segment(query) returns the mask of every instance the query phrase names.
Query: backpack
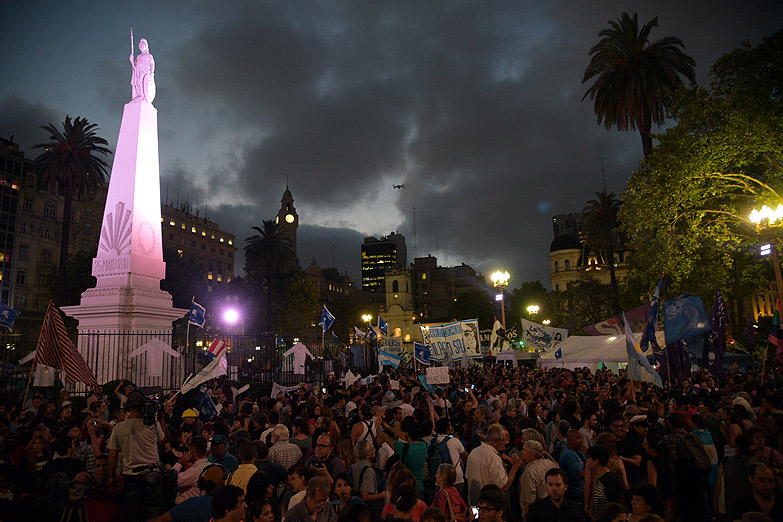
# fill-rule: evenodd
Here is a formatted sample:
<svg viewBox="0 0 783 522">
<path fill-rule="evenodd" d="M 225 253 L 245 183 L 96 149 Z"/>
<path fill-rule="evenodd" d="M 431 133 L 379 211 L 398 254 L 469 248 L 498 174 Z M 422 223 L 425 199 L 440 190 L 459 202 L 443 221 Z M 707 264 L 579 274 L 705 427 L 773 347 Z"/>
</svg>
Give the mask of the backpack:
<svg viewBox="0 0 783 522">
<path fill-rule="evenodd" d="M 675 450 L 676 458 L 676 465 L 686 469 L 694 470 L 699 472 L 706 473 L 711 470 L 710 460 L 699 438 L 690 432 L 684 435 L 672 434 L 672 436 L 676 438 L 677 442 Z"/>
<path fill-rule="evenodd" d="M 404 443 L 402 454 L 401 456 L 395 452 L 391 455 L 388 458 L 385 465 L 385 470 L 386 477 L 390 478 L 394 473 L 400 469 L 409 469 L 404 461 L 410 449 L 410 443 Z"/>
<path fill-rule="evenodd" d="M 434 482 L 436 473 L 441 464 L 451 464 L 451 458 L 447 443 L 453 437 L 450 435 L 446 435 L 441 442 L 435 443 L 437 437 L 433 438 L 427 451 L 426 466 L 429 473 L 429 478 Z"/>
</svg>

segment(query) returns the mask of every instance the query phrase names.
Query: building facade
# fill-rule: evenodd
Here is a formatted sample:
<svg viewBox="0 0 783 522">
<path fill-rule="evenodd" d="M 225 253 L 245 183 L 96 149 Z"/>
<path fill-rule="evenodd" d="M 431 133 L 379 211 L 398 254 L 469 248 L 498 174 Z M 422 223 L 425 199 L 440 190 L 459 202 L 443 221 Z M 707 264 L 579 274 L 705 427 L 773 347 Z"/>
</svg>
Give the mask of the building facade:
<svg viewBox="0 0 783 522">
<path fill-rule="evenodd" d="M 162 234 L 163 248 L 174 251 L 190 264 L 196 267 L 201 271 L 210 292 L 228 283 L 234 278 L 235 268 L 236 239 L 234 234 L 221 230 L 217 223 L 199 215 L 199 210 L 194 211 L 189 203 L 184 203 L 178 208 L 168 204 L 161 204 Z"/>
<path fill-rule="evenodd" d="M 407 265 L 407 250 L 404 235 L 394 232 L 379 239 L 372 237 L 366 237 L 361 247 L 362 265 L 362 289 L 372 292 L 385 292 L 385 275 L 388 270 L 395 269 L 405 269 Z"/>
<path fill-rule="evenodd" d="M 293 204 L 294 200 L 292 194 L 287 186 L 281 199 L 281 207 L 274 221 L 285 231 L 286 235 L 291 242 L 295 259 L 297 259 L 297 265 L 298 267 L 297 246 L 297 232 L 299 221 L 299 217 Z"/>
<path fill-rule="evenodd" d="M 19 150 L 19 145 L 9 140 L 0 138 L 0 302 L 13 305 L 11 294 L 14 275 L 12 260 L 15 259 L 16 230 L 19 205 L 20 191 L 26 180 L 26 174 L 31 171 L 31 161 L 25 159 L 24 152 Z"/>
<path fill-rule="evenodd" d="M 468 265 L 463 264 L 451 267 L 439 267 L 435 257 L 430 256 L 415 258 L 411 268 L 413 303 L 417 315 L 422 321 L 429 322 L 448 321 L 452 319 L 452 306 L 459 294 L 472 290 L 480 290 L 492 293 L 481 275 Z"/>
</svg>

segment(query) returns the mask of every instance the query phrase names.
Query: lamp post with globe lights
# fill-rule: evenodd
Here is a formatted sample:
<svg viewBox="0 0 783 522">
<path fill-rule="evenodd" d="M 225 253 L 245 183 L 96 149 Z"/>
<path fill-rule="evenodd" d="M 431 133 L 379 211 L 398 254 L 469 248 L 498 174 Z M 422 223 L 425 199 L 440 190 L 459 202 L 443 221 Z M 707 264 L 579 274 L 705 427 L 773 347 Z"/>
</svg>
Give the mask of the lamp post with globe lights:
<svg viewBox="0 0 783 522">
<path fill-rule="evenodd" d="M 773 227 L 777 221 L 778 227 L 783 219 L 783 205 L 780 205 L 774 210 L 764 204 L 760 210 L 753 209 L 749 218 L 752 223 L 756 224 L 757 231 L 761 237 L 769 241 L 769 252 L 764 252 L 764 247 L 762 247 L 762 256 L 771 252 L 776 280 L 776 288 L 778 296 L 778 300 L 783 299 L 783 277 L 781 274 L 780 262 L 776 242 L 777 234 Z"/>
<path fill-rule="evenodd" d="M 527 306 L 527 311 L 530 316 L 533 316 L 538 314 L 540 310 L 539 306 L 535 304 L 534 304 Z"/>
<path fill-rule="evenodd" d="M 500 293 L 496 296 L 496 300 L 501 302 L 502 322 L 503 328 L 505 332 L 506 326 L 504 294 L 504 289 L 508 284 L 510 276 L 508 271 L 496 271 L 490 276 L 494 286 L 500 288 Z"/>
</svg>

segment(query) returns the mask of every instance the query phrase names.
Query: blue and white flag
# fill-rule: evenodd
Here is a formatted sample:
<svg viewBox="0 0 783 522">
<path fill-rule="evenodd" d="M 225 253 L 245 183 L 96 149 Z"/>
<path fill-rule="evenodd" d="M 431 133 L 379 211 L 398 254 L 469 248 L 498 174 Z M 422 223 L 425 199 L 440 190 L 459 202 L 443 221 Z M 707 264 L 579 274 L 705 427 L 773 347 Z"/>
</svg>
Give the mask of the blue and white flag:
<svg viewBox="0 0 783 522">
<path fill-rule="evenodd" d="M 218 411 L 214 403 L 209 395 L 205 392 L 203 392 L 200 407 L 200 418 L 201 422 L 210 422 L 214 418 L 218 416 Z"/>
<path fill-rule="evenodd" d="M 556 360 L 560 360 L 562 357 L 562 348 L 558 348 L 555 353 L 555 356 Z"/>
<path fill-rule="evenodd" d="M 381 318 L 383 317 L 378 316 L 378 329 L 381 335 L 386 336 L 388 336 L 388 325 L 386 321 Z"/>
<path fill-rule="evenodd" d="M 194 301 L 192 301 L 188 322 L 190 324 L 203 328 L 205 324 L 205 307 L 201 305 Z"/>
<path fill-rule="evenodd" d="M 0 325 L 9 329 L 9 330 L 13 328 L 14 322 L 17 316 L 20 312 L 19 311 L 9 307 L 4 304 L 0 303 Z"/>
<path fill-rule="evenodd" d="M 354 336 L 357 340 L 358 339 L 366 338 L 367 334 L 354 325 Z"/>
<path fill-rule="evenodd" d="M 335 318 L 328 310 L 324 304 L 320 321 L 317 325 L 321 326 L 324 332 L 329 330 L 335 319 Z"/>
<path fill-rule="evenodd" d="M 430 365 L 430 359 L 431 353 L 429 347 L 423 344 L 415 342 L 414 345 L 414 356 L 417 361 L 423 364 Z"/>
<path fill-rule="evenodd" d="M 401 357 L 390 353 L 380 349 L 379 354 L 379 359 L 381 366 L 391 366 L 395 368 L 398 368 L 401 361 Z"/>
<path fill-rule="evenodd" d="M 369 327 L 369 331 L 368 333 L 369 337 L 371 340 L 379 338 L 378 337 L 378 333 L 374 327 L 372 325 L 368 325 Z"/>
<path fill-rule="evenodd" d="M 626 346 L 628 357 L 628 372 L 631 379 L 644 382 L 650 382 L 661 388 L 664 387 L 660 376 L 654 369 L 647 358 L 642 352 L 641 348 L 632 331 L 624 314 L 623 316 L 625 326 Z"/>
<path fill-rule="evenodd" d="M 373 375 L 360 379 L 360 384 L 368 386 L 372 384 L 373 380 L 378 376 L 376 375 Z"/>
<path fill-rule="evenodd" d="M 652 346 L 654 351 L 658 347 L 655 333 L 658 320 L 659 306 L 660 308 L 659 297 L 662 287 L 664 279 L 663 275 L 659 280 L 653 295 L 647 320 L 643 336 L 641 340 L 641 346 L 643 351 L 647 350 L 648 346 Z"/>
<path fill-rule="evenodd" d="M 665 337 L 667 345 L 677 341 L 690 338 L 710 330 L 712 326 L 705 310 L 701 297 L 688 294 L 683 294 L 677 298 L 663 303 Z"/>
<path fill-rule="evenodd" d="M 436 388 L 427 382 L 427 380 L 426 375 L 419 375 L 418 378 L 420 382 L 425 389 L 431 393 L 435 393 L 436 392 Z"/>
</svg>

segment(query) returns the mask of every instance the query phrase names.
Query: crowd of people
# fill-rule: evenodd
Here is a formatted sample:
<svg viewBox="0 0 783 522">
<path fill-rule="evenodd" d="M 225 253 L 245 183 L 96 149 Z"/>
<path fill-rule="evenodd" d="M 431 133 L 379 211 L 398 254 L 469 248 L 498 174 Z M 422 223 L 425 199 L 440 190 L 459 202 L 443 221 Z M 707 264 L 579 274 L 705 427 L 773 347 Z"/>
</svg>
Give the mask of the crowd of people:
<svg viewBox="0 0 783 522">
<path fill-rule="evenodd" d="M 450 371 L 450 383 L 435 387 L 422 382 L 414 370 L 389 368 L 366 383 L 332 377 L 321 387 L 306 385 L 269 397 L 250 391 L 239 394 L 229 381 L 214 382 L 204 391 L 220 413 L 209 418 L 193 397 L 170 394 L 156 401 L 123 381 L 105 395 L 100 388 L 83 397 L 71 397 L 66 391 L 34 390 L 26 404 L 0 405 L 0 522 L 71 519 L 84 515 L 88 521 L 121 521 L 372 522 L 381 520 L 427 522 L 575 521 L 636 522 L 783 521 L 783 382 L 768 379 L 763 385 L 752 374 L 731 373 L 720 383 L 702 369 L 690 379 L 663 389 L 629 380 L 623 372 L 531 368 L 484 364 Z"/>
</svg>

